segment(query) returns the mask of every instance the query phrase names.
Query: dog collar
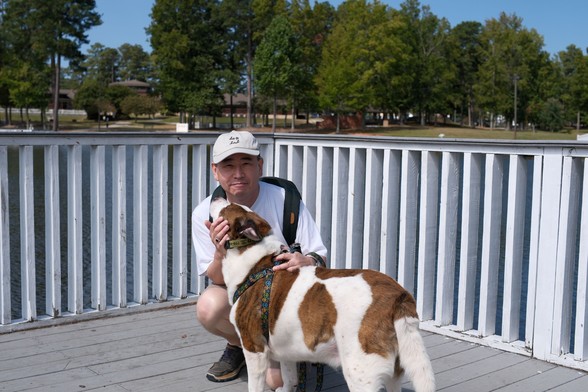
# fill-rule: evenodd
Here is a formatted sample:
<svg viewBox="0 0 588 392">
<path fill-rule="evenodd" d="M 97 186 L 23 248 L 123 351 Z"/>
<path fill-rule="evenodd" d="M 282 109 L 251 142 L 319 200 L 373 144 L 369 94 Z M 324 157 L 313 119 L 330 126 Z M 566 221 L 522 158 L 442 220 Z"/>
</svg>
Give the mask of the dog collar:
<svg viewBox="0 0 588 392">
<path fill-rule="evenodd" d="M 259 242 L 248 238 L 243 238 L 241 239 L 230 240 L 226 242 L 225 243 L 225 249 L 231 249 L 243 247 L 257 242 Z"/>
</svg>

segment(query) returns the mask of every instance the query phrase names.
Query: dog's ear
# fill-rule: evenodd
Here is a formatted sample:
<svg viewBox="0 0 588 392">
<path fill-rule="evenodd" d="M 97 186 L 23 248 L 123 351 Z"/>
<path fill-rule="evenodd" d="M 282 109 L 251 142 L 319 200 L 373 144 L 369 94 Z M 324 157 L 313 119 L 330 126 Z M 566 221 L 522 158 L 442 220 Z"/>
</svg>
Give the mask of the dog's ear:
<svg viewBox="0 0 588 392">
<path fill-rule="evenodd" d="M 268 222 L 263 219 L 254 213 L 248 213 L 247 219 L 244 223 L 239 230 L 239 234 L 245 236 L 245 237 L 255 241 L 259 241 L 270 233 L 271 227 Z"/>
<path fill-rule="evenodd" d="M 268 222 L 255 213 L 251 218 L 255 223 L 255 225 L 257 228 L 257 233 L 262 237 L 269 235 L 272 230 L 272 229 Z"/>
<path fill-rule="evenodd" d="M 255 227 L 251 226 L 243 227 L 243 231 L 242 229 L 239 234 L 245 236 L 245 237 L 257 242 L 261 240 L 262 236 L 258 233 Z"/>
</svg>

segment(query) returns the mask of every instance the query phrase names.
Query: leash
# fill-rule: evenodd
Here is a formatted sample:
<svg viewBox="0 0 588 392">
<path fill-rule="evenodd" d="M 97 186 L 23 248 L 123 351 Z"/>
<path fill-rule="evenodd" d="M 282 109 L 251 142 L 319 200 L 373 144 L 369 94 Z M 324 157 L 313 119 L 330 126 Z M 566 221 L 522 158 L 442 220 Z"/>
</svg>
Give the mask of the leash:
<svg viewBox="0 0 588 392">
<path fill-rule="evenodd" d="M 260 280 L 264 278 L 264 288 L 261 300 L 261 315 L 262 333 L 269 343 L 269 309 L 274 272 L 272 268 L 266 268 L 262 270 L 252 274 L 238 287 L 233 296 L 233 303 L 235 303 L 244 292 Z M 298 383 L 297 388 L 298 392 L 306 392 L 307 367 L 306 363 L 302 362 L 298 364 Z M 324 364 L 313 364 L 317 370 L 317 380 L 315 388 L 315 392 L 321 392 L 324 375 Z M 301 253 L 299 244 L 292 244 L 288 250 L 290 253 L 299 252 Z M 274 266 L 281 264 L 274 260 Z M 283 252 L 287 252 L 285 249 Z"/>
</svg>

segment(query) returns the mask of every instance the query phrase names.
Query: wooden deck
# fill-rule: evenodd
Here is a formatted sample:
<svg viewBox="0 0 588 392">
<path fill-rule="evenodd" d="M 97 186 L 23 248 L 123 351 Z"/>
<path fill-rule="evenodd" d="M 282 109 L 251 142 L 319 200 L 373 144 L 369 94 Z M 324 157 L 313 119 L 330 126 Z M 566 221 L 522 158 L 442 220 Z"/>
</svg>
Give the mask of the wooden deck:
<svg viewBox="0 0 588 392">
<path fill-rule="evenodd" d="M 211 363 L 219 358 L 225 343 L 201 329 L 195 318 L 194 306 L 161 307 L 148 305 L 157 310 L 148 312 L 130 311 L 119 317 L 103 317 L 81 322 L 58 325 L 48 328 L 20 331 L 0 335 L 0 391 L 90 391 L 94 390 L 118 392 L 141 391 L 206 391 L 229 392 L 246 390 L 246 371 L 242 372 L 240 379 L 229 383 L 217 384 L 205 380 L 205 374 Z M 436 375 L 439 391 L 526 391 L 588 391 L 588 375 L 583 372 L 472 344 L 425 332 L 424 336 Z M 328 369 L 323 391 L 343 392 L 348 390 L 340 373 Z M 408 382 L 402 389 L 406 392 L 413 390 Z"/>
</svg>

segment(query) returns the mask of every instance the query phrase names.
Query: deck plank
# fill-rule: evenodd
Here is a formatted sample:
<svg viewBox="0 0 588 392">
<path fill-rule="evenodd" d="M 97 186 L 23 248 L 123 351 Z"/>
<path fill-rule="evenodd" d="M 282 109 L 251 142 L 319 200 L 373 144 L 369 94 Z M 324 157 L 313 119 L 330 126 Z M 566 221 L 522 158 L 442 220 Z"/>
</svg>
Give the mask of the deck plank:
<svg viewBox="0 0 588 392">
<path fill-rule="evenodd" d="M 245 370 L 237 380 L 220 384 L 208 382 L 205 375 L 212 362 L 218 359 L 225 345 L 222 340 L 207 333 L 196 321 L 193 306 L 181 306 L 148 312 L 135 312 L 118 317 L 97 318 L 87 321 L 31 330 L 19 331 L 0 335 L 0 391 L 87 391 L 98 390 L 111 392 L 148 391 L 163 391 L 235 392 L 246 390 L 247 377 Z M 588 376 L 583 372 L 454 339 L 424 331 L 423 337 L 432 361 L 440 391 L 544 391 L 551 390 L 560 392 L 588 390 Z M 323 392 L 349 392 L 340 371 L 326 369 Z M 411 383 L 405 382 L 403 392 L 412 392 Z"/>
</svg>

